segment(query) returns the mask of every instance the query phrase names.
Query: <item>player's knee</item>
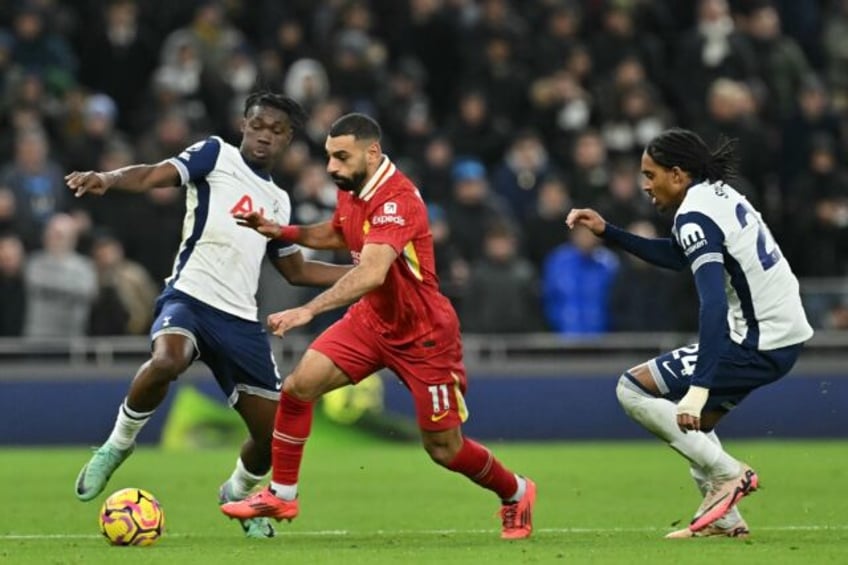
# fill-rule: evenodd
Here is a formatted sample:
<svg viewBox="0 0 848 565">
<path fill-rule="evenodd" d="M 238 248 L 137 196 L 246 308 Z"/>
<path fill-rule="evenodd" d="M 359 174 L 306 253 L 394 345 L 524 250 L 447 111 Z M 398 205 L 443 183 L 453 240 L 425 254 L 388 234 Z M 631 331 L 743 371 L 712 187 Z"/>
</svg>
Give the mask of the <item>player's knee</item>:
<svg viewBox="0 0 848 565">
<path fill-rule="evenodd" d="M 629 415 L 631 415 L 639 401 L 645 397 L 645 393 L 638 389 L 637 385 L 632 382 L 629 375 L 626 371 L 619 379 L 616 388 L 616 396 L 623 410 Z"/>
<path fill-rule="evenodd" d="M 433 444 L 425 443 L 424 448 L 432 460 L 439 465 L 445 467 L 449 467 L 450 464 L 455 458 L 458 451 L 448 444 Z"/>
<path fill-rule="evenodd" d="M 440 434 L 435 436 L 426 434 L 423 438 L 423 447 L 433 461 L 441 466 L 448 467 L 453 462 L 462 446 L 462 442 L 461 437 L 458 439 L 451 434 Z"/>
<path fill-rule="evenodd" d="M 168 352 L 154 352 L 149 362 L 148 367 L 150 374 L 158 380 L 169 381 L 175 380 L 187 367 L 189 363 L 185 360 Z"/>
<path fill-rule="evenodd" d="M 316 401 L 321 395 L 320 387 L 315 386 L 315 384 L 310 382 L 307 379 L 301 378 L 297 372 L 291 374 L 284 380 L 282 389 L 284 393 L 297 399 L 306 402 Z"/>
</svg>

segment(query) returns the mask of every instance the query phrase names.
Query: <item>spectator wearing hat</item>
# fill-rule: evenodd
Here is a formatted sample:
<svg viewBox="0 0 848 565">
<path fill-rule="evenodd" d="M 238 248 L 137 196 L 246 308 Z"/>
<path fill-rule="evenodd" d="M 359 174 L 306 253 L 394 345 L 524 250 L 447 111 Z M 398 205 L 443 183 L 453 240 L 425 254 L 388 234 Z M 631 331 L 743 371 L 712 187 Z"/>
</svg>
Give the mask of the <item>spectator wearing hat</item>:
<svg viewBox="0 0 848 565">
<path fill-rule="evenodd" d="M 86 99 L 83 112 L 83 127 L 79 135 L 67 138 L 65 145 L 64 163 L 67 170 L 96 170 L 108 144 L 119 138 L 115 130 L 115 124 L 117 116 L 117 107 L 114 101 L 106 94 L 99 93 L 90 96 Z"/>
<path fill-rule="evenodd" d="M 452 170 L 453 186 L 453 197 L 447 208 L 447 214 L 453 241 L 462 257 L 469 263 L 482 255 L 484 234 L 493 225 L 498 222 L 508 222 L 509 214 L 499 198 L 490 192 L 486 169 L 480 161 L 472 159 L 462 158 L 455 163 Z"/>
</svg>

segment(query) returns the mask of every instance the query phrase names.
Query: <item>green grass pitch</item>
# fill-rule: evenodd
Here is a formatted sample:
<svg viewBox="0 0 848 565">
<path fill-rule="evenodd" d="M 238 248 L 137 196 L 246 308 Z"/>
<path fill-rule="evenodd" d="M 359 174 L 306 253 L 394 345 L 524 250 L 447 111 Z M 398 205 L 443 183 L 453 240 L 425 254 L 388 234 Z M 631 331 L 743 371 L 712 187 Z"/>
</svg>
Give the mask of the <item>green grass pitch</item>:
<svg viewBox="0 0 848 565">
<path fill-rule="evenodd" d="M 91 503 L 79 503 L 71 492 L 76 473 L 89 455 L 86 449 L 7 449 L 0 451 L 3 510 L 0 514 L 0 563 L 66 564 L 235 563 L 258 565 L 265 563 L 397 564 L 447 563 L 722 563 L 845 563 L 848 558 L 848 497 L 845 493 L 848 456 L 847 442 L 779 441 L 727 442 L 730 451 L 751 463 L 760 473 L 762 488 L 740 505 L 754 533 L 750 540 L 711 539 L 665 540 L 661 537 L 677 523 L 684 524 L 700 501 L 682 458 L 656 442 L 490 444 L 507 465 L 534 478 L 540 489 L 534 519 L 536 529 L 531 540 L 510 542 L 499 540 L 498 503 L 491 494 L 430 463 L 418 445 L 385 443 L 349 433 L 328 434 L 319 429 L 307 449 L 301 480 L 301 515 L 292 524 L 280 523 L 276 539 L 244 540 L 238 526 L 221 515 L 215 501 L 218 486 L 234 465 L 235 447 L 173 452 L 141 447 L 114 476 L 106 492 Z M 107 493 L 130 485 L 147 489 L 157 495 L 167 514 L 166 536 L 151 548 L 117 548 L 108 546 L 97 530 L 98 508 Z"/>
</svg>

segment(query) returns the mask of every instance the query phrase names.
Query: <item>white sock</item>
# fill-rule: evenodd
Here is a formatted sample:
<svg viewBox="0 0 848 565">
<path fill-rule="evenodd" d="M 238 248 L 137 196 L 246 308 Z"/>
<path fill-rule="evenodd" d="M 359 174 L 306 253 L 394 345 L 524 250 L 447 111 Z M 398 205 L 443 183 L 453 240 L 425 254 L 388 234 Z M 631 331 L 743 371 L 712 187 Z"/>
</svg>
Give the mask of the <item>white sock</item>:
<svg viewBox="0 0 848 565">
<path fill-rule="evenodd" d="M 627 414 L 648 430 L 664 441 L 695 465 L 705 471 L 710 478 L 729 478 L 739 473 L 741 468 L 740 463 L 724 451 L 719 443 L 714 442 L 703 433 L 690 431 L 685 433 L 678 428 L 676 406 L 673 402 L 660 398 L 649 396 L 623 376 L 619 380 L 616 391 L 619 401 Z"/>
<path fill-rule="evenodd" d="M 522 477 L 518 475 L 515 475 L 517 482 L 517 490 L 513 496 L 506 500 L 506 502 L 511 503 L 520 501 L 524 495 L 526 491 L 526 480 Z"/>
<path fill-rule="evenodd" d="M 146 412 L 137 412 L 128 407 L 125 399 L 121 405 L 112 431 L 107 442 L 116 448 L 122 450 L 128 449 L 133 445 L 138 434 L 151 417 L 154 411 Z"/>
<path fill-rule="evenodd" d="M 235 500 L 239 500 L 244 499 L 259 482 L 263 479 L 264 475 L 257 475 L 253 474 L 246 469 L 240 457 L 236 461 L 235 467 L 229 479 L 230 487 L 230 493 Z"/>
<path fill-rule="evenodd" d="M 297 484 L 289 485 L 273 482 L 271 482 L 270 488 L 272 493 L 279 498 L 284 500 L 291 501 L 297 499 Z"/>
</svg>

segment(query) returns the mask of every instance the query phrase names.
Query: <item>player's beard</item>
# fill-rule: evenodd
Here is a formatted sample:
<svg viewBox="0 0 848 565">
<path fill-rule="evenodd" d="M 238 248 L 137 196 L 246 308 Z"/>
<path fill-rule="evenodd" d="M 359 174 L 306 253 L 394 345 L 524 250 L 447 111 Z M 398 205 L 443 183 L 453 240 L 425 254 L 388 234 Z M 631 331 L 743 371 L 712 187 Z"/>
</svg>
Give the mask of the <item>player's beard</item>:
<svg viewBox="0 0 848 565">
<path fill-rule="evenodd" d="M 350 177 L 344 177 L 340 175 L 332 175 L 332 179 L 339 189 L 348 192 L 359 192 L 364 185 L 367 172 L 363 170 L 355 173 Z"/>
</svg>

